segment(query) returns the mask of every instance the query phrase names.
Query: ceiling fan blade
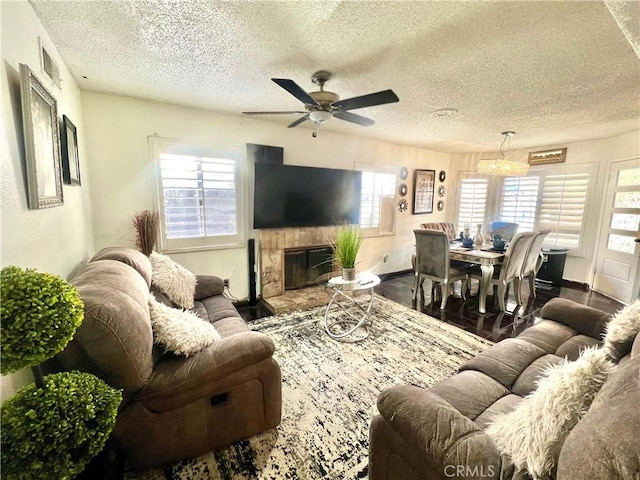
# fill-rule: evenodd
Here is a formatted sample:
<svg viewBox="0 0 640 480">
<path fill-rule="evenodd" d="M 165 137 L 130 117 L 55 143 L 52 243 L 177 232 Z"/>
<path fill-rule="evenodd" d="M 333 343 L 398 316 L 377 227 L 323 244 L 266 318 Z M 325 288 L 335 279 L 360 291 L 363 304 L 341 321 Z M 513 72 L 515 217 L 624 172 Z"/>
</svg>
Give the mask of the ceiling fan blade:
<svg viewBox="0 0 640 480">
<path fill-rule="evenodd" d="M 274 82 L 286 90 L 295 97 L 302 102 L 306 104 L 319 105 L 311 96 L 292 80 L 288 79 L 284 79 L 272 78 Z"/>
<path fill-rule="evenodd" d="M 384 104 L 397 102 L 400 100 L 392 90 L 386 90 L 370 94 L 337 101 L 332 104 L 333 107 L 336 107 L 344 111 L 349 110 Z"/>
<path fill-rule="evenodd" d="M 249 112 L 242 112 L 242 114 L 249 115 L 262 115 L 281 114 L 305 114 L 309 112 L 303 111 L 251 111 Z"/>
<path fill-rule="evenodd" d="M 350 112 L 338 111 L 333 113 L 333 116 L 339 119 L 358 124 L 364 126 L 369 126 L 374 125 L 375 121 L 360 115 L 355 114 Z"/>
<path fill-rule="evenodd" d="M 292 128 L 297 126 L 305 121 L 309 118 L 309 114 L 305 115 L 306 116 L 301 117 L 289 125 L 288 128 Z"/>
</svg>

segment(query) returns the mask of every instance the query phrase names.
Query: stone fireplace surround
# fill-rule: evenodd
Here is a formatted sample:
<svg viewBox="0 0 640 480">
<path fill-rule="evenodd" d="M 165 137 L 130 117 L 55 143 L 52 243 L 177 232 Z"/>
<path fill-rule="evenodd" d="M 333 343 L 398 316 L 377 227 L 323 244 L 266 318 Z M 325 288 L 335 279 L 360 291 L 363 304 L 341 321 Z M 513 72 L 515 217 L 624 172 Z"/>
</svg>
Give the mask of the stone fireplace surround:
<svg viewBox="0 0 640 480">
<path fill-rule="evenodd" d="M 261 298 L 266 299 L 283 295 L 285 291 L 284 251 L 289 249 L 319 247 L 327 246 L 330 238 L 334 236 L 337 229 L 336 225 L 326 227 L 306 227 L 298 228 L 266 229 L 260 230 L 259 258 L 260 260 Z"/>
</svg>

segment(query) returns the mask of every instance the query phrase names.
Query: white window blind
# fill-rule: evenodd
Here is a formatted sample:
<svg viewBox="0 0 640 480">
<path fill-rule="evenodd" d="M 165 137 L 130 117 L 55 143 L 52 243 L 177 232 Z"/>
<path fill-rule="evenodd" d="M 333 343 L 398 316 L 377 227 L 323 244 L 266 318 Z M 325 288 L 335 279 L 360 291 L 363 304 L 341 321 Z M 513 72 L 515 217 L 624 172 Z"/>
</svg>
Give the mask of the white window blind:
<svg viewBox="0 0 640 480">
<path fill-rule="evenodd" d="M 458 216 L 458 231 L 464 230 L 465 224 L 474 227 L 478 224 L 484 224 L 485 212 L 487 205 L 487 200 L 488 182 L 486 178 L 474 177 L 464 177 L 461 181 Z"/>
<path fill-rule="evenodd" d="M 542 195 L 539 213 L 538 230 L 551 230 L 545 241 L 545 245 L 554 245 L 577 249 L 580 244 L 581 233 L 583 226 L 590 177 L 590 173 L 582 172 L 581 173 L 547 174 L 544 178 L 542 190 Z"/>
<path fill-rule="evenodd" d="M 240 224 L 241 188 L 239 169 L 239 150 L 210 146 L 197 146 L 154 139 L 153 145 L 157 164 L 159 197 L 162 222 L 162 250 L 184 250 L 239 246 L 242 242 L 242 229 Z"/>
<path fill-rule="evenodd" d="M 390 233 L 393 229 L 393 219 L 389 217 L 394 215 L 394 209 L 384 208 L 389 202 L 390 198 L 392 204 L 395 194 L 396 177 L 394 173 L 384 173 L 369 171 L 362 171 L 362 177 L 360 215 L 360 228 L 370 231 L 364 233 Z"/>
<path fill-rule="evenodd" d="M 538 176 L 530 177 L 505 177 L 503 182 L 502 195 L 500 201 L 500 221 L 518 223 L 518 232 L 525 232 L 534 230 L 538 200 L 539 180 Z"/>
</svg>

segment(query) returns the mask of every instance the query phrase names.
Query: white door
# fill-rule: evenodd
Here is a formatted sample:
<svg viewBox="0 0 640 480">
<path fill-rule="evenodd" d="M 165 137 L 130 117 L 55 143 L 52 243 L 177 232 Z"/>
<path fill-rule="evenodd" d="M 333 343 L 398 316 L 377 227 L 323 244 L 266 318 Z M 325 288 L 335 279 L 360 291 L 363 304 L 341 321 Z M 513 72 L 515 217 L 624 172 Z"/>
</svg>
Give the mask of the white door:
<svg viewBox="0 0 640 480">
<path fill-rule="evenodd" d="M 599 242 L 593 289 L 624 303 L 629 303 L 638 297 L 640 268 L 638 268 L 640 255 L 640 244 L 636 240 L 640 238 L 640 159 L 614 162 L 610 165 L 603 220 Z"/>
</svg>

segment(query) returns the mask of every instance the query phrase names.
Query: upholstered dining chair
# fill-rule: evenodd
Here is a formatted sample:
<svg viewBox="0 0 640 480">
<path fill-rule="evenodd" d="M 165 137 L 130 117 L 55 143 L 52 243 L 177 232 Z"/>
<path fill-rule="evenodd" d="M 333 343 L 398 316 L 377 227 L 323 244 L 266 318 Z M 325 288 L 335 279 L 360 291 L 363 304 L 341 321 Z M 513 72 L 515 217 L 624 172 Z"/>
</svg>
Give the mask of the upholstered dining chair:
<svg viewBox="0 0 640 480">
<path fill-rule="evenodd" d="M 433 302 L 437 286 L 440 285 L 442 298 L 440 309 L 445 310 L 452 283 L 458 280 L 462 281 L 461 292 L 464 299 L 465 297 L 467 282 L 466 270 L 461 270 L 451 267 L 449 256 L 449 239 L 446 233 L 434 230 L 424 229 L 415 229 L 416 249 L 414 291 L 414 301 L 417 306 L 418 295 L 422 295 L 422 300 L 424 304 L 424 280 L 428 279 L 432 281 L 431 297 Z"/>
<path fill-rule="evenodd" d="M 510 241 L 514 238 L 517 232 L 519 224 L 510 222 L 496 221 L 488 224 L 488 231 L 492 239 L 496 235 L 502 236 L 505 240 Z"/>
<path fill-rule="evenodd" d="M 501 312 L 506 310 L 505 299 L 507 291 L 507 287 L 512 283 L 516 289 L 520 286 L 515 284 L 516 280 L 520 281 L 521 272 L 528 252 L 532 242 L 536 235 L 536 232 L 524 232 L 515 236 L 511 241 L 506 251 L 503 263 L 495 268 L 494 274 L 486 288 L 497 287 L 497 292 L 496 294 Z M 475 279 L 482 283 L 482 276 L 479 267 L 471 267 L 468 272 L 470 279 Z M 520 305 L 520 295 L 516 292 L 516 299 Z"/>
<path fill-rule="evenodd" d="M 535 298 L 536 294 L 535 289 L 535 277 L 542 264 L 543 260 L 541 254 L 543 242 L 550 231 L 548 230 L 538 231 L 531 244 L 522 267 L 520 278 L 513 282 L 516 290 L 518 304 L 522 305 L 523 301 L 521 295 L 521 290 L 520 283 L 526 278 L 528 277 L 530 298 Z"/>
</svg>

